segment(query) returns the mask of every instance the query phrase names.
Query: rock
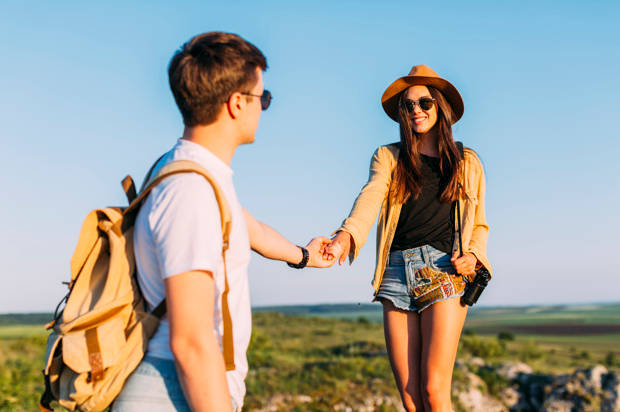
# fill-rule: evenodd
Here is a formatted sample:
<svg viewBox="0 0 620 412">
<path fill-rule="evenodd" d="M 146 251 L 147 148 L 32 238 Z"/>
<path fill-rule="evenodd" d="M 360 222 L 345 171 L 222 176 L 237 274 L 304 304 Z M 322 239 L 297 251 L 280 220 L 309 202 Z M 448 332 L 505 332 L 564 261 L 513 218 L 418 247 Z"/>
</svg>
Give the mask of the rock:
<svg viewBox="0 0 620 412">
<path fill-rule="evenodd" d="M 455 364 L 455 370 L 459 370 L 462 378 L 453 383 L 453 395 L 460 405 L 460 412 L 497 412 L 501 411 L 520 412 L 620 412 L 620 375 L 617 371 L 610 371 L 602 365 L 596 365 L 587 369 L 577 370 L 570 374 L 556 375 L 536 374 L 528 364 L 517 362 L 507 362 L 495 368 L 478 357 L 465 362 L 461 360 Z M 480 377 L 488 376 L 488 372 L 494 372 L 511 383 L 500 390 L 496 400 L 485 392 L 486 384 Z M 471 370 L 482 375 L 477 376 Z"/>
<path fill-rule="evenodd" d="M 307 403 L 312 402 L 312 397 L 305 395 L 298 395 L 293 398 L 294 401 L 301 403 Z"/>
<path fill-rule="evenodd" d="M 482 393 L 480 390 L 475 387 L 469 387 L 469 390 L 460 392 L 458 395 L 458 401 L 465 410 L 469 412 L 508 412 L 508 410 L 502 403 L 490 396 Z"/>
<path fill-rule="evenodd" d="M 502 389 L 499 395 L 500 401 L 507 407 L 510 412 L 533 412 L 534 410 L 531 405 L 527 400 L 527 397 L 519 389 L 517 385 Z"/>
<path fill-rule="evenodd" d="M 531 405 L 531 410 L 537 412 L 541 411 L 544 400 L 547 393 L 547 390 L 553 382 L 553 377 L 548 375 L 536 374 L 532 374 L 528 375 L 520 375 L 519 384 L 525 393 L 526 402 Z"/>
<path fill-rule="evenodd" d="M 469 365 L 474 367 L 481 368 L 485 366 L 486 364 L 484 360 L 482 358 L 478 357 L 472 357 L 468 362 Z"/>
<path fill-rule="evenodd" d="M 510 409 L 514 406 L 518 404 L 521 397 L 521 395 L 518 390 L 514 387 L 509 387 L 501 390 L 500 393 L 500 401 L 506 406 Z"/>
<path fill-rule="evenodd" d="M 542 410 L 544 412 L 559 412 L 575 410 L 587 412 L 600 412 L 604 411 L 615 412 L 618 410 L 618 390 L 620 385 L 616 384 L 614 388 L 614 380 L 608 372 L 606 368 L 601 365 L 597 365 L 585 370 L 577 370 L 571 375 L 563 375 L 556 377 L 551 385 L 547 385 L 545 389 L 546 393 Z"/>
<path fill-rule="evenodd" d="M 256 412 L 275 412 L 283 405 L 290 403 L 291 397 L 287 395 L 279 394 L 275 394 L 267 399 L 264 407 L 259 409 L 255 409 Z"/>
<path fill-rule="evenodd" d="M 468 371 L 467 376 L 467 386 L 459 391 L 457 397 L 459 403 L 465 412 L 508 412 L 508 409 L 498 400 L 487 394 L 483 394 L 479 388 L 485 388 L 486 386 L 485 382 L 478 376 Z"/>
<path fill-rule="evenodd" d="M 400 398 L 376 396 L 371 397 L 366 399 L 363 405 L 347 405 L 343 403 L 339 403 L 333 406 L 333 410 L 337 412 L 374 412 L 378 410 L 378 408 L 387 406 L 389 410 L 397 412 L 406 412 L 401 403 Z"/>
<path fill-rule="evenodd" d="M 511 381 L 517 378 L 521 374 L 529 374 L 533 373 L 532 368 L 528 365 L 521 362 L 515 363 L 503 363 L 497 371 L 497 373 L 501 376 Z"/>
<path fill-rule="evenodd" d="M 601 400 L 601 412 L 616 412 L 620 411 L 620 378 L 617 374 L 609 373 L 606 378 L 603 388 L 604 389 L 604 393 Z"/>
<path fill-rule="evenodd" d="M 564 400 L 554 400 L 548 403 L 546 402 L 542 412 L 571 412 L 574 405 L 573 402 L 568 401 Z"/>
<path fill-rule="evenodd" d="M 602 389 L 602 377 L 608 373 L 608 369 L 601 365 L 597 365 L 592 368 L 586 371 L 586 377 L 589 379 L 588 386 L 596 392 L 601 391 Z"/>
<path fill-rule="evenodd" d="M 473 373 L 469 372 L 468 372 L 466 376 L 467 376 L 467 381 L 469 382 L 469 386 L 477 388 L 486 388 L 486 383 L 477 375 Z"/>
</svg>

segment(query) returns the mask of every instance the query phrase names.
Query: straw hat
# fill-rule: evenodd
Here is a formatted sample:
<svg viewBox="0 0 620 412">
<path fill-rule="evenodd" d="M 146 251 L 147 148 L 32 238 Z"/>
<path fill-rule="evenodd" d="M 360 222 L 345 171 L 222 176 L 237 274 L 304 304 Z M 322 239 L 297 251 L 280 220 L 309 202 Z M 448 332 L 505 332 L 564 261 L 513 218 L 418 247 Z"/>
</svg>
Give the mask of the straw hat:
<svg viewBox="0 0 620 412">
<path fill-rule="evenodd" d="M 464 105 L 462 97 L 456 88 L 449 82 L 441 77 L 426 65 L 417 65 L 412 68 L 408 76 L 401 77 L 392 83 L 383 94 L 381 101 L 386 114 L 395 121 L 398 121 L 398 105 L 401 93 L 409 87 L 413 85 L 421 85 L 432 86 L 441 91 L 443 95 L 450 105 L 454 113 L 452 124 L 456 123 L 462 116 L 464 111 Z"/>
</svg>

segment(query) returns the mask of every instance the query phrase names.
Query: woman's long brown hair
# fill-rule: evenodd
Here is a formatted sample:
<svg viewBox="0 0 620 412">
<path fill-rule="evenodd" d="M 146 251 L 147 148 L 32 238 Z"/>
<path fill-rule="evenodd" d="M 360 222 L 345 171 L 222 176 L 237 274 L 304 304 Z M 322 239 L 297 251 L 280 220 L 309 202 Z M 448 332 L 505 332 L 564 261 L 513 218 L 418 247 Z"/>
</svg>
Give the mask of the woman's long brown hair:
<svg viewBox="0 0 620 412">
<path fill-rule="evenodd" d="M 413 131 L 409 115 L 404 106 L 405 92 L 400 96 L 399 107 L 400 143 L 399 156 L 395 175 L 396 191 L 397 199 L 404 204 L 411 195 L 416 200 L 422 190 L 423 178 L 420 165 L 421 161 L 419 149 L 420 137 Z M 461 156 L 453 138 L 451 125 L 453 116 L 451 107 L 440 91 L 433 87 L 426 86 L 438 107 L 437 122 L 433 127 L 437 129 L 439 152 L 439 165 L 444 187 L 439 200 L 443 203 L 451 202 L 457 200 L 459 195 L 458 183 L 460 170 L 459 163 Z"/>
</svg>

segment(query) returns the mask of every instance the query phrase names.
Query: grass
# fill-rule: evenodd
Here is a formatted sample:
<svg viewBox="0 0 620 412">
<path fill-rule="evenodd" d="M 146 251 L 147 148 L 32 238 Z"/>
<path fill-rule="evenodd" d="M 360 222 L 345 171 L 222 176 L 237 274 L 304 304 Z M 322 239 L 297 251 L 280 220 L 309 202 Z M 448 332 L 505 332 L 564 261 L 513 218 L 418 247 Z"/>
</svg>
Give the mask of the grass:
<svg viewBox="0 0 620 412">
<path fill-rule="evenodd" d="M 358 407 L 363 405 L 371 393 L 377 403 L 398 402 L 398 393 L 394 387 L 392 375 L 384 352 L 384 343 L 381 325 L 362 321 L 351 321 L 314 317 L 287 316 L 276 313 L 259 313 L 254 315 L 254 332 L 248 355 L 250 373 L 246 382 L 247 386 L 246 407 L 249 411 L 269 407 L 276 411 L 293 411 L 297 410 L 332 411 L 340 405 Z"/>
<path fill-rule="evenodd" d="M 43 325 L 11 325 L 9 326 L 0 326 L 0 340 L 5 339 L 13 339 L 17 338 L 28 337 L 46 336 L 50 333 L 45 330 Z"/>
<path fill-rule="evenodd" d="M 368 402 L 375 404 L 377 411 L 395 411 L 400 402 L 386 355 L 381 323 L 375 321 L 381 317 L 380 307 L 338 306 L 333 313 L 324 305 L 316 312 L 306 309 L 302 315 L 296 315 L 258 311 L 253 316 L 253 334 L 248 356 L 250 371 L 246 381 L 247 391 L 245 411 L 330 411 L 349 408 L 359 410 Z M 616 325 L 620 317 L 620 305 L 595 308 L 482 308 L 471 311 L 459 348 L 458 358 L 465 359 L 480 355 L 490 365 L 520 361 L 526 362 L 538 373 L 566 373 L 598 363 L 620 363 L 620 334 L 555 335 L 515 332 L 511 327 L 537 326 L 541 331 L 548 325 L 566 324 L 577 327 L 586 323 Z M 19 412 L 38 410 L 37 403 L 43 387 L 41 371 L 48 332 L 39 325 L 16 325 L 12 317 L 0 327 L 0 411 Z M 497 393 L 506 383 L 490 369 L 480 369 L 480 374 L 490 394 Z M 463 372 L 456 368 L 453 379 L 456 390 L 466 384 Z M 504 339 L 497 339 L 501 331 Z"/>
<path fill-rule="evenodd" d="M 43 378 L 41 372 L 43 365 L 46 338 L 45 334 L 38 333 L 40 335 L 16 338 L 9 338 L 3 337 L 0 341 L 0 410 L 4 412 L 21 412 L 38 410 L 38 400 L 43 390 Z M 24 328 L 23 331 L 32 332 L 30 329 Z"/>
</svg>

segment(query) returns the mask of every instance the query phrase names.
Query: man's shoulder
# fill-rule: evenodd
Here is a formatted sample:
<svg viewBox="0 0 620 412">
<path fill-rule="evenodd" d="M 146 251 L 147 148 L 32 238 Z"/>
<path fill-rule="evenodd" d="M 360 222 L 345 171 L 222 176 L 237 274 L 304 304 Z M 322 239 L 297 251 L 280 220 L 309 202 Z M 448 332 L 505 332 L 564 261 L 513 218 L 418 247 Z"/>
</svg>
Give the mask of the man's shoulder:
<svg viewBox="0 0 620 412">
<path fill-rule="evenodd" d="M 160 182 L 155 188 L 160 188 L 160 191 L 165 189 L 166 190 L 178 192 L 179 191 L 195 192 L 201 192 L 198 189 L 213 191 L 212 186 L 206 178 L 200 174 L 193 172 L 186 172 L 184 173 L 178 173 L 168 177 Z"/>
<path fill-rule="evenodd" d="M 208 157 L 213 155 L 205 149 L 194 143 L 180 139 L 174 147 L 168 152 L 162 156 L 153 173 L 170 164 L 175 162 L 182 161 L 191 162 L 208 173 L 215 181 L 217 185 L 221 187 L 227 184 L 228 180 L 228 170 L 222 170 L 222 166 L 213 161 Z M 186 172 L 176 174 L 165 179 L 155 187 L 161 190 L 179 191 L 203 189 L 213 192 L 212 184 L 203 176 L 196 172 Z"/>
<path fill-rule="evenodd" d="M 181 173 L 169 177 L 160 182 L 152 191 L 143 207 L 152 216 L 158 216 L 161 218 L 178 214 L 189 214 L 202 213 L 211 209 L 219 211 L 214 189 L 208 181 L 202 176 L 195 173 Z"/>
</svg>

